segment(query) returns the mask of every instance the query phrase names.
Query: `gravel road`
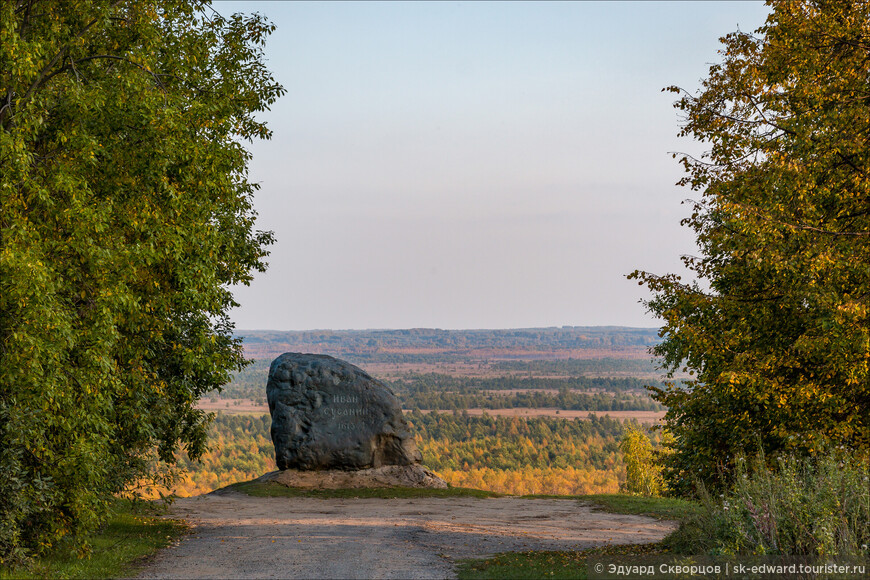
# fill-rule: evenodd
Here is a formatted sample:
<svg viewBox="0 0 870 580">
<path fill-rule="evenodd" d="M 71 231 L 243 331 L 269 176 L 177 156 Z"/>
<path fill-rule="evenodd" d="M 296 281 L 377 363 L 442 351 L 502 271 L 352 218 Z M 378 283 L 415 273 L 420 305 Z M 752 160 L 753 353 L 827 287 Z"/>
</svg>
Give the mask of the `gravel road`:
<svg viewBox="0 0 870 580">
<path fill-rule="evenodd" d="M 326 579 L 387 578 L 428 579 L 454 577 L 454 560 L 481 557 L 505 551 L 548 550 L 578 550 L 606 544 L 657 542 L 673 529 L 675 524 L 638 516 L 605 513 L 571 500 L 504 498 L 342 499 L 283 498 L 256 498 L 233 492 L 177 500 L 167 517 L 184 518 L 194 527 L 190 535 L 150 560 L 139 578 L 309 578 Z"/>
</svg>

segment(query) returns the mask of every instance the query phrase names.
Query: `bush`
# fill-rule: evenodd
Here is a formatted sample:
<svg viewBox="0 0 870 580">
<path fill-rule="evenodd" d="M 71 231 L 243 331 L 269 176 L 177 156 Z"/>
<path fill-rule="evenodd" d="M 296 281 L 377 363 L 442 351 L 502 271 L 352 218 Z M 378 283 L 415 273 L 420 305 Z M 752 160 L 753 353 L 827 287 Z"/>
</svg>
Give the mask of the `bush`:
<svg viewBox="0 0 870 580">
<path fill-rule="evenodd" d="M 717 499 L 711 498 L 701 485 L 700 494 L 704 509 L 703 514 L 683 524 L 671 539 L 675 551 L 696 554 L 704 553 L 718 555 L 811 555 L 868 556 L 870 540 L 870 483 L 867 457 L 838 450 L 813 459 L 791 457 L 779 461 L 777 470 L 766 469 L 764 456 L 758 456 L 748 471 L 745 460 L 738 460 L 738 473 L 732 488 Z"/>
</svg>

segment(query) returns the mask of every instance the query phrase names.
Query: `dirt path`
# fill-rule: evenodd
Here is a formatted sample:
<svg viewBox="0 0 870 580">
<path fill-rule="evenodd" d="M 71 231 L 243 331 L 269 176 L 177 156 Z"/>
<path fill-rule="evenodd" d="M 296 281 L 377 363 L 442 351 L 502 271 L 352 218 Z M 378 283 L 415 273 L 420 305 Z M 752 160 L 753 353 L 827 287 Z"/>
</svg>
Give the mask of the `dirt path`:
<svg viewBox="0 0 870 580">
<path fill-rule="evenodd" d="M 178 545 L 160 552 L 142 573 L 141 578 L 413 578 L 454 578 L 453 563 L 456 559 L 480 557 L 504 551 L 548 550 L 577 550 L 610 543 L 643 543 L 657 541 L 673 529 L 674 524 L 643 517 L 599 512 L 572 500 L 504 498 L 488 499 L 462 498 L 385 499 L 255 498 L 236 493 L 178 499 L 169 515 L 186 519 L 195 529 Z"/>
</svg>

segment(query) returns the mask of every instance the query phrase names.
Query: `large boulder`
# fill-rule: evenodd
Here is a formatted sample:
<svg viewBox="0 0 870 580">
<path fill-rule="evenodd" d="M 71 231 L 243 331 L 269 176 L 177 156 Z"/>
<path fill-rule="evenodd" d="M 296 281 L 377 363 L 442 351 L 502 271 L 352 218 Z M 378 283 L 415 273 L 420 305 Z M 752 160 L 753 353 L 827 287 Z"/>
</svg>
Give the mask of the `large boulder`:
<svg viewBox="0 0 870 580">
<path fill-rule="evenodd" d="M 387 465 L 411 465 L 421 462 L 421 457 L 403 415 L 398 399 L 390 389 L 354 365 L 325 355 L 286 353 L 272 361 L 267 386 L 267 397 L 272 420 L 271 433 L 278 469 L 321 470 L 334 469 L 355 470 L 381 467 Z"/>
</svg>

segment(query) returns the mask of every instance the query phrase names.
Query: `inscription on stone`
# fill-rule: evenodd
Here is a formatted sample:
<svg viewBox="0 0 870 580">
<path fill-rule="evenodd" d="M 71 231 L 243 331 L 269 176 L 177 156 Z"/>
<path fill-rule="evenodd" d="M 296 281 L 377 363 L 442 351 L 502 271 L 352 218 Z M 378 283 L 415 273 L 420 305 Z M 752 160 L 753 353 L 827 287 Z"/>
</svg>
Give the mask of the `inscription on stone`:
<svg viewBox="0 0 870 580">
<path fill-rule="evenodd" d="M 387 465 L 409 465 L 418 463 L 421 459 L 405 420 L 398 400 L 390 389 L 354 365 L 325 355 L 286 353 L 272 361 L 267 386 L 267 395 L 272 421 L 271 433 L 279 469 L 293 468 L 307 470 L 338 469 L 362 469 Z"/>
</svg>

